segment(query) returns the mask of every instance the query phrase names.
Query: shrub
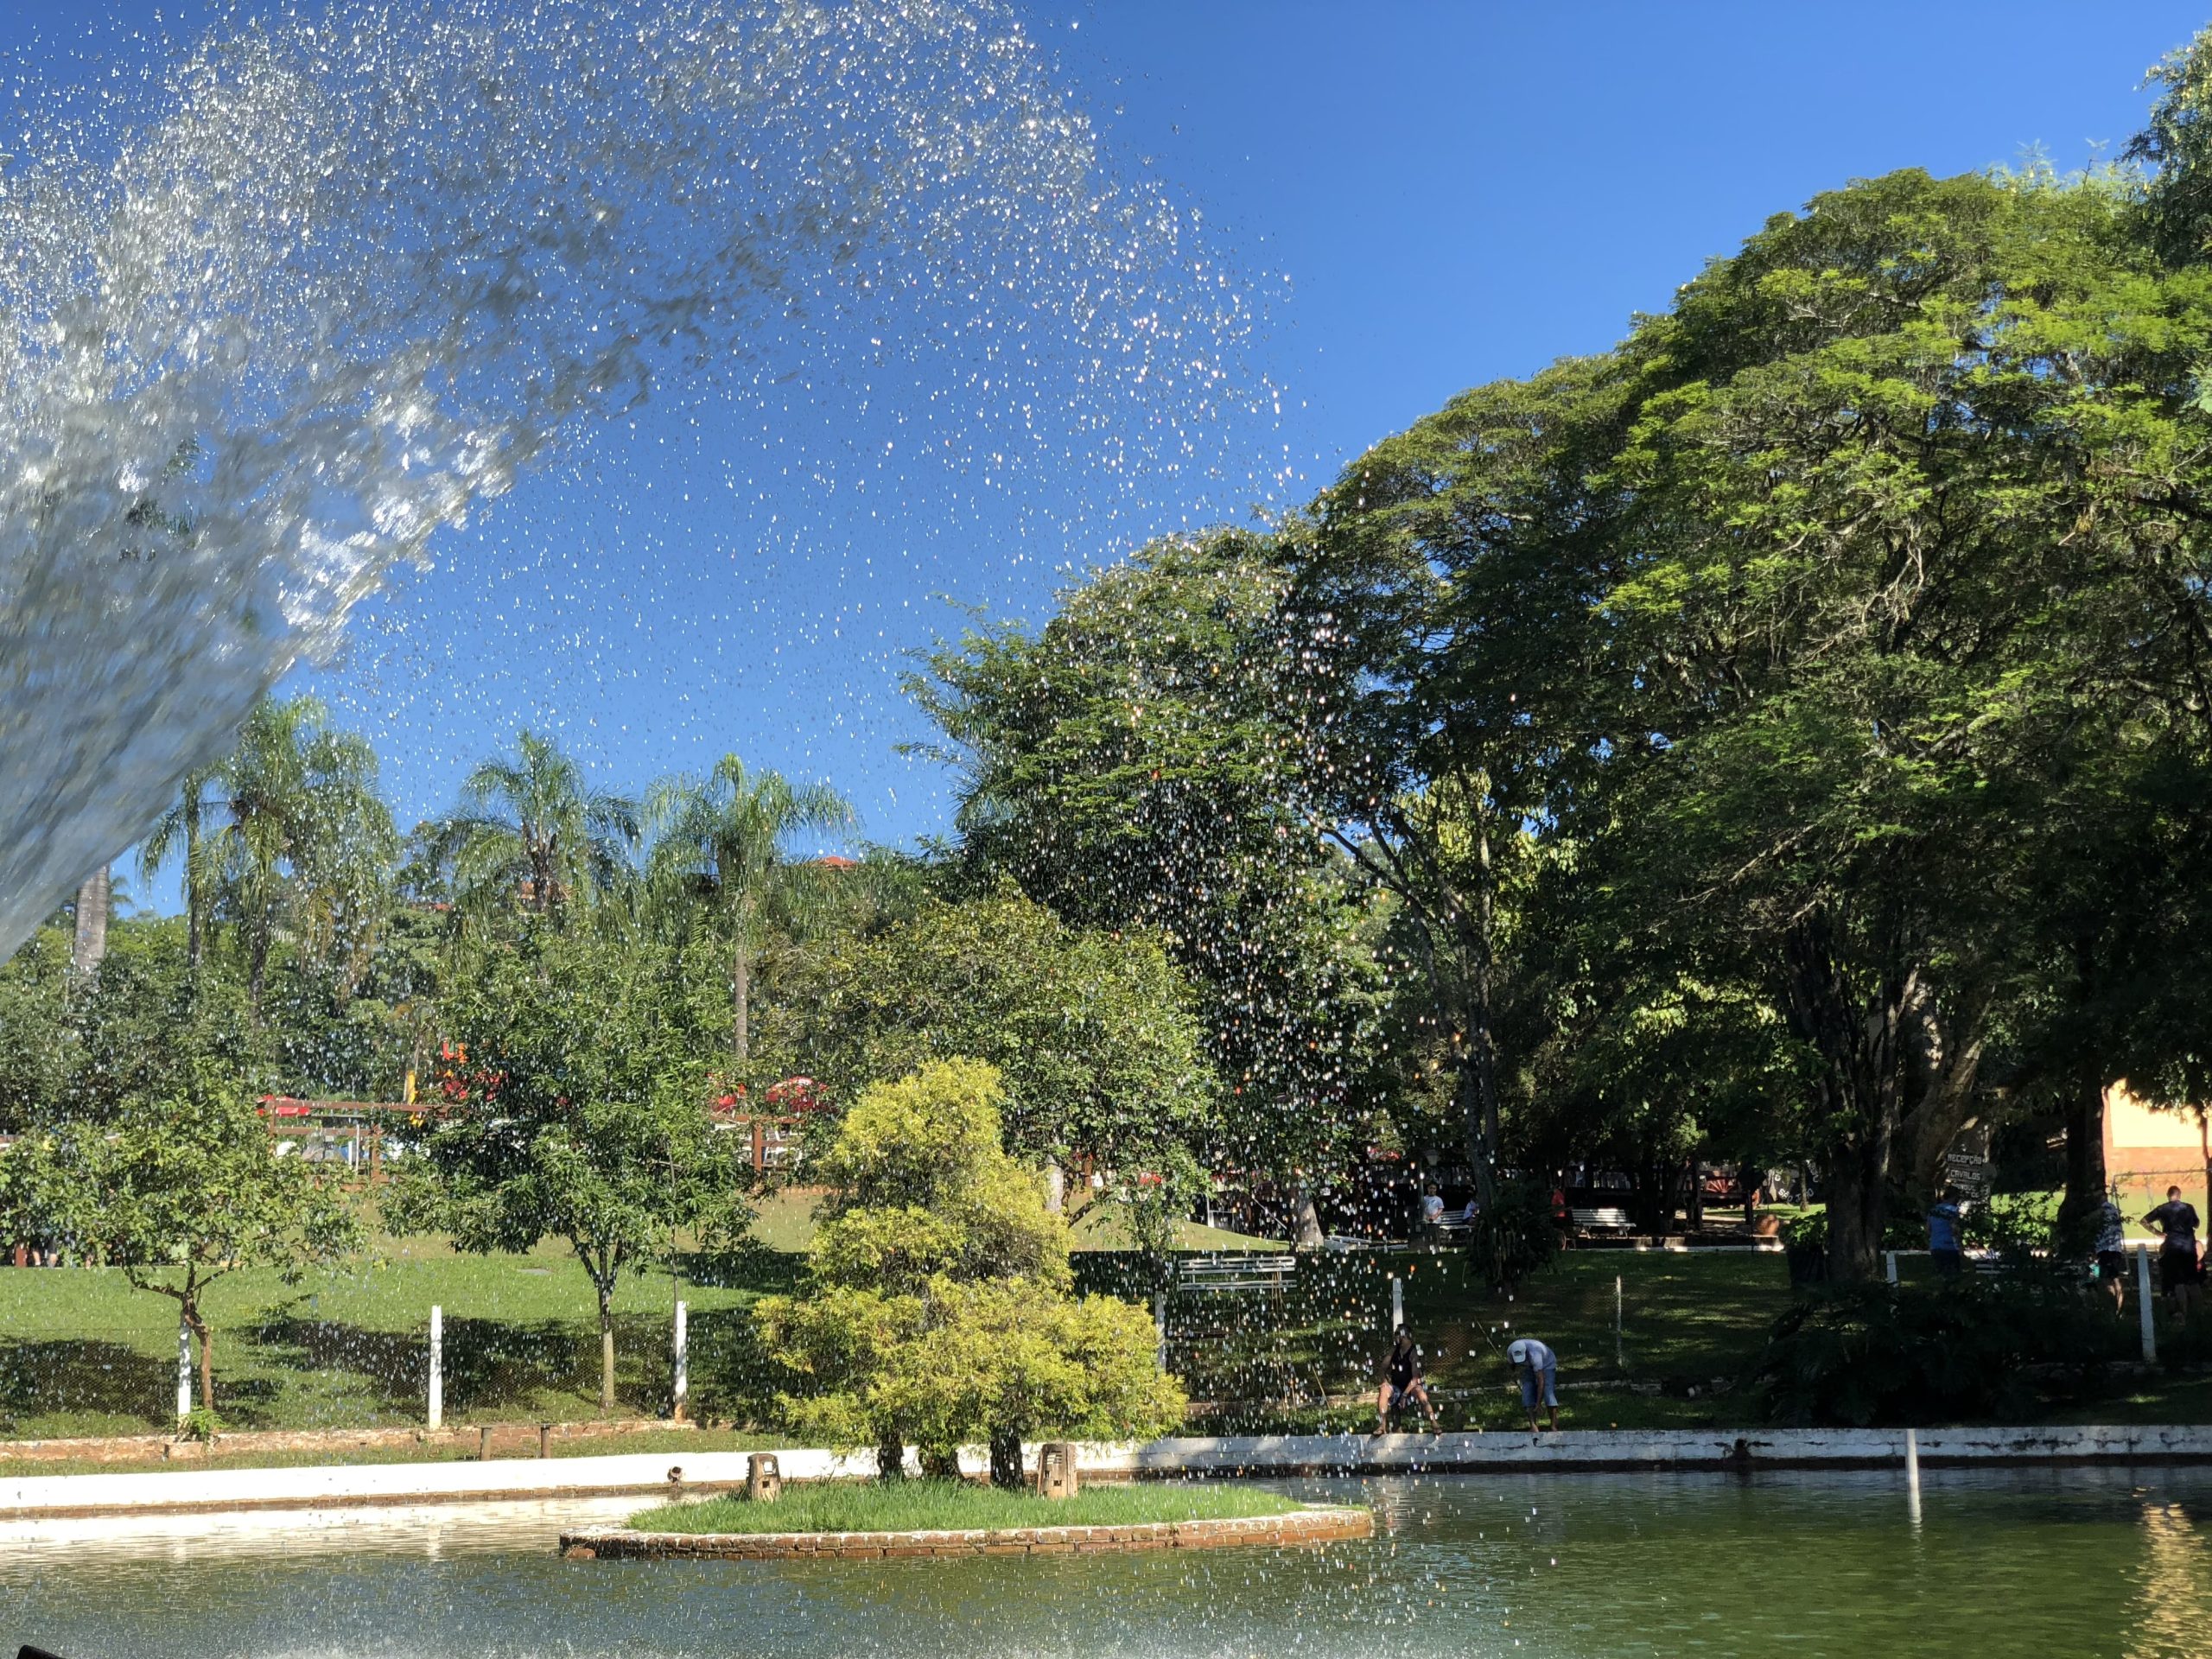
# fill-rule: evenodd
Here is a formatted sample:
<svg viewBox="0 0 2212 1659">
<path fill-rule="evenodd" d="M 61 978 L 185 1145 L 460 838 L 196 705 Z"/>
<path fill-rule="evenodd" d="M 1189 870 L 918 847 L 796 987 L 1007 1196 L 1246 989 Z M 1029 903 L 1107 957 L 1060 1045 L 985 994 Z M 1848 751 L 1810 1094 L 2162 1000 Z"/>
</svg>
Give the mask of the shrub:
<svg viewBox="0 0 2212 1659">
<path fill-rule="evenodd" d="M 1777 1321 L 1752 1376 L 1770 1420 L 1784 1424 L 1859 1427 L 2019 1416 L 2032 1408 L 2041 1390 L 2081 1391 L 2105 1362 L 2126 1357 L 2127 1329 L 2082 1281 L 2056 1273 L 2023 1270 L 1991 1281 L 1974 1278 L 1930 1288 L 1874 1283 L 1840 1286 L 1808 1294 Z"/>
<path fill-rule="evenodd" d="M 977 1061 L 939 1062 L 899 1083 L 876 1085 L 854 1104 L 819 1166 L 834 1188 L 801 1295 L 764 1299 L 757 1312 L 765 1341 L 795 1386 L 778 1397 L 786 1423 L 842 1446 L 875 1447 L 884 1477 L 896 1478 L 906 1443 L 918 1446 L 925 1474 L 956 1476 L 958 1446 L 978 1436 L 988 1440 L 995 1483 L 1019 1483 L 1021 1440 L 1031 1435 L 1151 1436 L 1181 1419 L 1181 1389 L 1156 1365 L 1154 1328 L 1143 1308 L 1108 1296 L 1071 1298 L 1065 1218 L 1046 1209 L 1040 1176 L 1001 1151 L 999 1073 Z"/>
</svg>

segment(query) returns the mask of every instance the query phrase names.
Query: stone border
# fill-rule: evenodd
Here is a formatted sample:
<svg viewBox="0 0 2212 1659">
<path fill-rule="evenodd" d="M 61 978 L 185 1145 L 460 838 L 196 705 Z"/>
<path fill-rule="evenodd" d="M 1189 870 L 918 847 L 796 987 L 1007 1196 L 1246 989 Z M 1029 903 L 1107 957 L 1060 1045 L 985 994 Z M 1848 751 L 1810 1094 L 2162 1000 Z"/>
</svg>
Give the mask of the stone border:
<svg viewBox="0 0 2212 1659">
<path fill-rule="evenodd" d="M 1299 1545 L 1372 1537 L 1375 1528 L 1373 1512 L 1363 1507 L 1311 1506 L 1276 1516 L 1123 1524 L 899 1532 L 713 1534 L 647 1532 L 626 1529 L 586 1529 L 562 1533 L 559 1553 L 569 1560 L 742 1560 L 944 1558 L 1008 1555 L 1038 1556 L 1166 1549 Z"/>
<path fill-rule="evenodd" d="M 61 1461 L 99 1463 L 211 1461 L 211 1450 L 229 1454 L 274 1452 L 337 1452 L 422 1446 L 465 1451 L 480 1446 L 482 1428 L 490 1427 L 494 1448 L 522 1448 L 523 1454 L 535 1453 L 540 1423 L 516 1421 L 486 1425 L 450 1423 L 435 1431 L 416 1426 L 327 1429 L 225 1431 L 209 1443 L 162 1434 L 0 1440 L 0 1463 Z M 658 1419 L 595 1419 L 581 1421 L 546 1423 L 551 1441 L 561 1444 L 647 1433 L 693 1433 L 700 1425 Z"/>
<path fill-rule="evenodd" d="M 1084 1479 L 1497 1472 L 1564 1474 L 1610 1471 L 1666 1471 L 1708 1475 L 1770 1469 L 1902 1469 L 1907 1455 L 1908 1431 L 1732 1427 L 1706 1430 L 1496 1432 L 1438 1434 L 1179 1437 L 1143 1443 L 1082 1443 L 1077 1465 Z M 743 1487 L 748 1452 L 664 1452 L 556 1459 L 227 1469 L 191 1465 L 165 1472 L 0 1477 L 0 1522 L 66 1516 L 641 1495 L 677 1497 Z M 2165 1465 L 2212 1463 L 2212 1424 L 1923 1429 L 1914 1437 L 1919 1462 L 1929 1467 L 2037 1465 Z M 785 1482 L 869 1478 L 876 1472 L 873 1453 L 846 1457 L 819 1450 L 783 1449 L 777 1452 Z M 977 1476 L 988 1471 L 984 1448 L 963 1448 L 963 1470 Z"/>
</svg>

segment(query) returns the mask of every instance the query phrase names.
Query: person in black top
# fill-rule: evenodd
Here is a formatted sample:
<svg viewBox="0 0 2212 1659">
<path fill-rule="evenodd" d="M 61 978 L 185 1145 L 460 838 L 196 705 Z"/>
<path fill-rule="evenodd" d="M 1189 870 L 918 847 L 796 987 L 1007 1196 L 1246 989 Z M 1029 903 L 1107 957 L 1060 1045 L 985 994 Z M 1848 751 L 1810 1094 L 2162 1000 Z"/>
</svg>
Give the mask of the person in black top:
<svg viewBox="0 0 2212 1659">
<path fill-rule="evenodd" d="M 1409 1399 L 1418 1402 L 1433 1432 L 1439 1424 L 1420 1372 L 1419 1352 L 1408 1330 L 1401 1325 L 1396 1331 L 1384 1365 L 1384 1375 L 1378 1395 L 1378 1434 L 1390 1432 L 1394 1418 Z"/>
<path fill-rule="evenodd" d="M 2160 1266 L 2161 1280 L 2178 1317 L 2186 1321 L 2192 1308 L 2202 1275 L 2197 1239 L 2199 1217 L 2192 1206 L 2182 1201 L 2178 1186 L 2169 1186 L 2166 1202 L 2145 1216 L 2144 1224 L 2161 1234 Z"/>
</svg>

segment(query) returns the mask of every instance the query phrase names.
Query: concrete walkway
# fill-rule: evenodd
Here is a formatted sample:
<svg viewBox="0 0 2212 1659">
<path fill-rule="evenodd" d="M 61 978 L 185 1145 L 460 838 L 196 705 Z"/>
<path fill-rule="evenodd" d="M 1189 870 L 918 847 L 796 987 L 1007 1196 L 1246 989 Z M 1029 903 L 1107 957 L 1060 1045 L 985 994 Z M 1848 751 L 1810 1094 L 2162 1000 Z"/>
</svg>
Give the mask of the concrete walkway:
<svg viewBox="0 0 2212 1659">
<path fill-rule="evenodd" d="M 1568 1473 L 1616 1470 L 1745 1472 L 1764 1468 L 1899 1467 L 1906 1458 L 1906 1430 L 1752 1430 L 1606 1432 L 1176 1438 L 1138 1445 L 1085 1444 L 1080 1466 L 1093 1476 L 1154 1478 L 1194 1476 L 1512 1471 Z M 4 1478 L 0 1480 L 0 1521 L 48 1516 L 296 1509 L 625 1495 L 663 1497 L 742 1486 L 747 1453 L 703 1452 L 264 1469 L 190 1468 L 146 1473 Z M 2212 1462 L 2212 1425 L 2047 1428 L 1953 1428 L 1917 1431 L 1918 1460 L 1928 1466 L 2076 1464 L 2141 1465 Z M 868 1478 L 874 1458 L 795 1448 L 777 1454 L 785 1481 Z M 988 1462 L 978 1447 L 963 1455 L 963 1465 L 980 1474 Z"/>
</svg>

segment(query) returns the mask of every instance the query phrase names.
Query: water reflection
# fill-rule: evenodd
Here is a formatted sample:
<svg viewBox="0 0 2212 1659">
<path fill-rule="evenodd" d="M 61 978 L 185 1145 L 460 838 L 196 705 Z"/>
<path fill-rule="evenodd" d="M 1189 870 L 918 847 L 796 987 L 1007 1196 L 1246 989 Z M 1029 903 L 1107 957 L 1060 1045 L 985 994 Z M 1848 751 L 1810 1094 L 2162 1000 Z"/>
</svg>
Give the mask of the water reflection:
<svg viewBox="0 0 2212 1659">
<path fill-rule="evenodd" d="M 1034 1655 L 1241 1656 L 1526 1656 L 1529 1659 L 1611 1659 L 1615 1656 L 1890 1656 L 1954 1639 L 2004 1652 L 2063 1651 L 2071 1659 L 2162 1659 L 2212 1652 L 2212 1570 L 2197 1524 L 2212 1497 L 2212 1476 L 2192 1472 L 2023 1471 L 1982 1475 L 1926 1471 L 1920 1535 L 1908 1528 L 1897 1476 L 1432 1478 L 1282 1483 L 1302 1496 L 1367 1497 L 1384 1523 L 1375 1541 L 1314 1548 L 1016 1561 L 836 1563 L 570 1563 L 550 1554 L 562 1525 L 624 1513 L 629 1499 L 185 1519 L 124 1532 L 78 1521 L 0 1531 L 0 1637 L 41 1642 L 75 1659 L 178 1656 L 680 1656 L 766 1652 L 796 1659 L 884 1653 L 906 1659 Z"/>
</svg>

